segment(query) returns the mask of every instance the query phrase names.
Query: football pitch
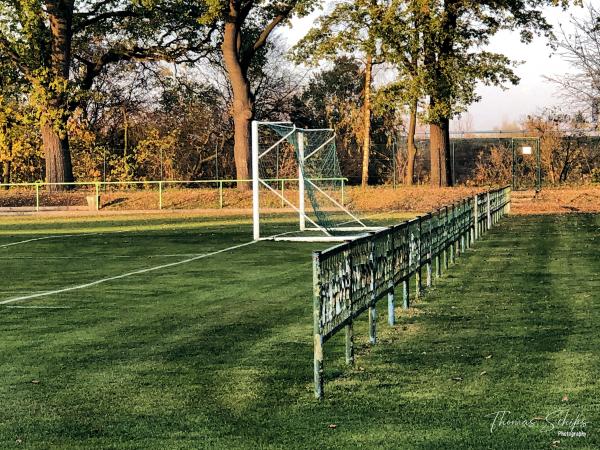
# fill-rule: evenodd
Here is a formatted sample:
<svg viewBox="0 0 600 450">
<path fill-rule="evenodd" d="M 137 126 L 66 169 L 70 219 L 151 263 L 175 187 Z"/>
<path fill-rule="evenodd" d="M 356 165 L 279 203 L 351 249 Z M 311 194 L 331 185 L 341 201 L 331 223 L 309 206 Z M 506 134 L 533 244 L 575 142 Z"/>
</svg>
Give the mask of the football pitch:
<svg viewBox="0 0 600 450">
<path fill-rule="evenodd" d="M 439 449 L 480 448 L 599 448 L 600 411 L 600 215 L 509 217 L 468 251 L 409 311 L 397 310 L 397 326 L 386 325 L 384 303 L 379 308 L 379 344 L 369 345 L 366 316 L 357 323 L 357 365 L 352 369 L 345 367 L 343 335 L 326 343 L 326 398 L 321 404 L 312 398 L 312 252 L 329 244 L 252 241 L 250 220 L 242 217 L 208 217 L 179 215 L 48 218 L 0 218 L 0 400 L 0 448 L 375 448 Z M 290 225 L 284 216 L 265 225 L 265 234 L 277 234 Z M 381 223 L 399 222 L 400 217 L 383 216 Z"/>
</svg>

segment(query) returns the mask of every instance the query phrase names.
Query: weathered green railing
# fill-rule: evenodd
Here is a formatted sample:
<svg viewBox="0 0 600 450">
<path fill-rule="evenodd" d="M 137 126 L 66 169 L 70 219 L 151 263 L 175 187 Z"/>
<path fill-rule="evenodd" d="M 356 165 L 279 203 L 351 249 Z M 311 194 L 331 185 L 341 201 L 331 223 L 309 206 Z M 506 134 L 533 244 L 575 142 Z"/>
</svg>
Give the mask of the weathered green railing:
<svg viewBox="0 0 600 450">
<path fill-rule="evenodd" d="M 30 188 L 34 190 L 35 196 L 35 211 L 40 211 L 40 197 L 42 189 L 46 188 L 57 187 L 76 189 L 87 189 L 95 210 L 101 209 L 100 196 L 107 188 L 117 188 L 122 187 L 126 189 L 136 188 L 141 189 L 155 188 L 157 193 L 158 209 L 162 211 L 164 192 L 168 186 L 185 186 L 191 189 L 190 185 L 199 188 L 203 186 L 213 186 L 217 188 L 219 193 L 218 200 L 218 208 L 224 208 L 224 191 L 227 186 L 233 186 L 240 182 L 251 182 L 249 179 L 232 180 L 228 179 L 217 179 L 213 180 L 174 180 L 122 181 L 91 181 L 56 183 L 37 182 L 33 183 L 0 183 L 0 198 L 3 189 L 24 188 Z M 263 180 L 274 184 L 283 197 L 286 183 L 298 183 L 298 178 L 274 178 Z M 328 182 L 339 182 L 341 190 L 341 203 L 345 205 L 345 184 L 348 178 L 315 178 L 311 181 Z M 280 207 L 285 207 L 283 199 Z"/>
<path fill-rule="evenodd" d="M 423 269 L 427 288 L 432 285 L 432 269 L 434 264 L 436 278 L 484 232 L 490 228 L 510 210 L 510 188 L 506 187 L 480 194 L 375 233 L 313 254 L 314 312 L 314 395 L 321 400 L 323 396 L 323 344 L 344 327 L 346 334 L 346 363 L 352 365 L 354 361 L 353 321 L 363 312 L 369 311 L 369 333 L 371 342 L 376 343 L 376 303 L 384 297 L 388 298 L 388 321 L 392 326 L 395 322 L 395 287 L 402 284 L 402 301 L 404 310 L 410 307 L 409 281 L 413 275 L 416 281 L 415 296 L 421 295 L 423 288 Z"/>
</svg>

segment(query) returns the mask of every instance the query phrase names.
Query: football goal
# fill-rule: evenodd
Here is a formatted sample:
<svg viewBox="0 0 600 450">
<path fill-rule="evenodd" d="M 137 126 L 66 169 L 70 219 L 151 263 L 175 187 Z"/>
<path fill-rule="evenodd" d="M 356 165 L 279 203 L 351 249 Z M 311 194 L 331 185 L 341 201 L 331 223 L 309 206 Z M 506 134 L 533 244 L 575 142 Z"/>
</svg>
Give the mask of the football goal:
<svg viewBox="0 0 600 450">
<path fill-rule="evenodd" d="M 297 217 L 297 225 L 292 229 L 276 233 L 268 239 L 313 242 L 341 241 L 352 240 L 369 232 L 378 230 L 382 227 L 370 227 L 344 204 L 344 200 L 340 195 L 340 187 L 344 184 L 336 149 L 335 134 L 333 129 L 304 129 L 287 122 L 265 122 L 253 121 L 252 126 L 252 178 L 253 200 L 253 231 L 255 240 L 263 239 L 261 232 L 261 222 L 265 213 L 273 211 L 269 207 L 274 199 Z"/>
</svg>

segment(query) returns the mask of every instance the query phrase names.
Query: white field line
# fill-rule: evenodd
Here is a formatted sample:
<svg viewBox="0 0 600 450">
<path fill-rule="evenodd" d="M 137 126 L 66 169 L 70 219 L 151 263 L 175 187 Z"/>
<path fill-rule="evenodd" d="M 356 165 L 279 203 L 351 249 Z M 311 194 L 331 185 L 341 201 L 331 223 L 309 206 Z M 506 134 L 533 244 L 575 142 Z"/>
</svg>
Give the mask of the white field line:
<svg viewBox="0 0 600 450">
<path fill-rule="evenodd" d="M 166 257 L 191 257 L 200 256 L 204 254 L 193 253 L 188 254 L 161 254 L 141 255 L 98 255 L 78 256 L 43 256 L 43 260 L 84 259 L 88 260 L 93 257 L 97 259 L 100 256 L 104 259 L 134 258 L 138 259 Z M 32 259 L 39 260 L 41 256 L 0 256 L 0 260 L 27 260 Z"/>
<path fill-rule="evenodd" d="M 148 268 L 142 269 L 111 277 L 105 278 L 88 283 L 77 285 L 55 290 L 41 292 L 24 296 L 16 297 L 0 301 L 0 305 L 4 305 L 26 300 L 83 289 L 116 280 L 136 275 L 155 271 L 180 265 L 188 263 L 232 250 L 238 249 L 255 243 L 258 241 L 250 241 L 248 242 L 205 254 L 203 254 L 183 260 Z"/>
<path fill-rule="evenodd" d="M 34 238 L 26 240 L 0 245 L 0 248 L 5 248 L 32 242 L 37 241 L 67 237 L 85 236 L 95 235 L 99 233 L 81 233 L 79 234 L 72 234 L 54 235 L 42 237 Z"/>
<path fill-rule="evenodd" d="M 71 307 L 65 306 L 25 306 L 11 305 L 7 305 L 3 307 L 5 308 L 18 309 L 71 309 Z"/>
</svg>

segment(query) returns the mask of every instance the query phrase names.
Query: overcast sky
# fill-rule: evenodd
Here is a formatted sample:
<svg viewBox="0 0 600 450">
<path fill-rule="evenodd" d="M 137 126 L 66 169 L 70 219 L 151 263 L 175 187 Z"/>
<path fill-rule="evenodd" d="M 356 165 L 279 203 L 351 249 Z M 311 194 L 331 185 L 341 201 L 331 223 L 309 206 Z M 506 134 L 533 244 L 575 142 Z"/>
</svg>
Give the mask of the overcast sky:
<svg viewBox="0 0 600 450">
<path fill-rule="evenodd" d="M 557 55 L 553 55 L 545 38 L 537 37 L 532 44 L 527 45 L 520 42 L 518 32 L 504 31 L 495 36 L 490 45 L 490 50 L 503 53 L 512 59 L 525 62 L 515 70 L 522 82 L 517 86 L 505 90 L 495 87 L 480 86 L 477 91 L 482 97 L 481 101 L 471 106 L 469 110 L 469 120 L 472 130 L 490 130 L 508 123 L 521 121 L 529 114 L 541 111 L 545 107 L 561 103 L 554 86 L 543 79 L 544 75 L 560 74 L 569 71 L 569 66 Z M 583 15 L 582 9 L 573 7 L 565 12 L 558 8 L 549 8 L 544 12 L 550 23 L 556 27 L 556 34 L 561 33 L 557 26 L 562 25 L 567 32 L 571 29 L 569 23 L 571 14 Z M 282 32 L 291 46 L 306 33 L 318 15 L 314 14 L 306 18 L 293 21 L 292 29 Z M 457 128 L 456 123 L 452 128 Z"/>
</svg>

